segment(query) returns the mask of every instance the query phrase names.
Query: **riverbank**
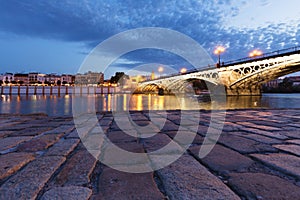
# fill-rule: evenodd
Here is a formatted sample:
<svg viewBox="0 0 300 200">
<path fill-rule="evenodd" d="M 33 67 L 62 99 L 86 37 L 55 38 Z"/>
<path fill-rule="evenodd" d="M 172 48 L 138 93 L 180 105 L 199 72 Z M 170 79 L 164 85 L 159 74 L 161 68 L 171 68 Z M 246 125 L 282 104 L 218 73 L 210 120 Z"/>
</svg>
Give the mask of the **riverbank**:
<svg viewBox="0 0 300 200">
<path fill-rule="evenodd" d="M 17 115 L 1 114 L 0 119 L 1 128 L 0 135 L 0 199 L 54 199 L 59 196 L 64 199 L 208 199 L 297 199 L 300 195 L 300 109 L 271 109 L 255 110 L 230 110 L 226 112 L 226 117 L 222 134 L 211 152 L 205 158 L 199 158 L 198 153 L 207 131 L 211 117 L 211 111 L 201 111 L 199 126 L 196 131 L 188 122 L 180 121 L 181 111 L 167 111 L 167 121 L 159 133 L 152 137 L 138 140 L 124 133 L 115 122 L 112 113 L 108 112 L 98 113 L 97 117 L 102 128 L 109 139 L 118 146 L 132 152 L 148 152 L 159 149 L 169 143 L 175 136 L 180 125 L 185 125 L 181 133 L 189 135 L 194 132 L 196 136 L 187 152 L 175 162 L 164 168 L 156 171 L 139 174 L 134 174 L 117 171 L 101 163 L 88 153 L 81 141 L 75 128 L 72 116 L 62 116 L 50 117 L 43 114 Z M 131 119 L 137 124 L 142 126 L 152 124 L 148 117 L 150 112 L 144 111 L 131 112 Z M 184 111 L 184 117 L 192 122 L 197 120 L 195 111 Z M 99 151 L 99 156 L 110 159 L 109 152 Z M 164 116 L 164 112 L 158 111 L 151 116 Z M 86 133 L 94 129 L 89 125 L 89 129 L 83 129 Z M 143 166 L 147 163 L 136 162 L 137 166 Z M 218 115 L 222 115 L 222 111 L 215 111 Z M 218 132 L 215 126 L 212 130 Z M 120 165 L 125 161 L 120 160 Z M 176 138 L 172 141 L 178 142 Z"/>
</svg>

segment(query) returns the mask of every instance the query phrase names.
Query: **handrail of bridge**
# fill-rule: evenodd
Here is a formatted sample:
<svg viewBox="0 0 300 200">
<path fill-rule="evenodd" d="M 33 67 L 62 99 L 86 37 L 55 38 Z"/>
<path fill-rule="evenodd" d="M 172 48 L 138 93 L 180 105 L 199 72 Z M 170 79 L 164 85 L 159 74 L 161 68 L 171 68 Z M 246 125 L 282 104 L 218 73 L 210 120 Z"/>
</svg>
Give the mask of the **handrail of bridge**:
<svg viewBox="0 0 300 200">
<path fill-rule="evenodd" d="M 300 50 L 300 46 L 294 46 L 296 47 L 287 48 L 266 53 L 263 54 L 259 56 L 253 57 L 245 57 L 240 59 L 224 62 L 224 66 L 236 63 L 244 62 L 249 61 L 251 61 L 255 59 L 259 59 L 269 57 L 278 55 L 282 54 L 289 53 Z"/>
<path fill-rule="evenodd" d="M 296 47 L 292 47 L 279 50 L 262 54 L 262 55 L 254 57 L 246 57 L 239 59 L 225 62 L 219 67 L 224 67 L 235 64 L 243 62 L 252 61 L 261 59 L 265 58 L 279 55 L 283 54 L 290 53 L 297 51 L 300 51 L 300 46 L 294 46 Z M 180 75 L 187 74 L 195 72 L 205 71 L 207 70 L 216 69 L 216 65 L 214 64 L 210 64 L 200 69 L 191 69 L 184 73 L 180 73 L 172 74 L 166 76 L 162 76 L 154 79 L 152 80 L 158 80 L 160 79 L 172 77 Z M 144 81 L 142 82 L 145 82 L 150 81 L 148 80 Z"/>
</svg>

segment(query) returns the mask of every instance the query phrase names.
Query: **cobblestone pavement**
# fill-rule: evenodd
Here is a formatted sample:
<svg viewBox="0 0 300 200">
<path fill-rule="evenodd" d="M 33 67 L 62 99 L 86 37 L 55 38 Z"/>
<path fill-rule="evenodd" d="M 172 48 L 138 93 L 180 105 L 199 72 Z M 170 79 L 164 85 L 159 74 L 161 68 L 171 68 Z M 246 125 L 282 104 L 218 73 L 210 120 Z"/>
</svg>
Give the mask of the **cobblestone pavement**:
<svg viewBox="0 0 300 200">
<path fill-rule="evenodd" d="M 300 199 L 300 110 L 232 110 L 226 112 L 226 118 L 221 136 L 212 151 L 205 158 L 199 158 L 199 150 L 202 144 L 210 123 L 211 111 L 185 111 L 186 120 L 180 119 L 181 111 L 168 111 L 166 115 L 158 110 L 155 114 L 158 120 L 160 115 L 168 116 L 163 128 L 157 127 L 154 122 L 149 120 L 149 112 L 130 112 L 132 122 L 142 126 L 151 124 L 155 130 L 162 130 L 153 137 L 140 139 L 127 135 L 116 125 L 112 113 L 98 113 L 97 117 L 102 128 L 109 139 L 118 146 L 129 151 L 138 152 L 148 152 L 159 149 L 167 144 L 176 136 L 179 126 L 184 123 L 184 134 L 198 133 L 185 154 L 172 164 L 164 168 L 153 172 L 141 173 L 131 173 L 121 172 L 104 165 L 89 154 L 85 147 L 82 143 L 75 128 L 72 116 L 50 117 L 42 114 L 26 115 L 0 115 L 0 199 L 81 199 L 187 199 Z M 87 127 L 79 127 L 87 133 L 92 132 L 97 133 L 91 124 Z M 191 127 L 188 122 L 193 122 L 200 117 L 199 126 L 197 130 Z M 99 155 L 105 159 L 109 158 L 110 154 L 100 155 L 104 153 L 99 150 Z M 216 131 L 217 126 L 209 128 Z M 217 111 L 220 115 L 225 112 Z"/>
</svg>

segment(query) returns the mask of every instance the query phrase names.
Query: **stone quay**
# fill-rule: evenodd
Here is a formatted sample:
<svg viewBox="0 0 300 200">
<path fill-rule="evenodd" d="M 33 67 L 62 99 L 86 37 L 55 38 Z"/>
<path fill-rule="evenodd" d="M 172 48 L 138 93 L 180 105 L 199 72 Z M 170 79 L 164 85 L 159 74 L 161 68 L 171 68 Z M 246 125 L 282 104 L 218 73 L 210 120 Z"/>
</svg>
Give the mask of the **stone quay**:
<svg viewBox="0 0 300 200">
<path fill-rule="evenodd" d="M 180 147 L 180 138 L 175 136 L 179 133 L 189 135 L 194 135 L 194 138 L 186 151 L 174 162 L 164 168 L 142 173 L 129 173 L 117 170 L 107 165 L 109 159 L 113 158 L 111 152 L 103 151 L 105 145 L 94 143 L 98 155 L 106 164 L 102 163 L 89 153 L 81 139 L 83 132 L 97 136 L 97 130 L 95 124 L 84 121 L 75 127 L 73 116 L 49 116 L 42 114 L 19 115 L 15 114 L 0 114 L 0 199 L 12 200 L 21 199 L 76 199 L 80 200 L 89 199 L 177 199 L 300 199 L 300 110 L 294 109 L 249 109 L 240 110 L 214 111 L 215 116 L 225 115 L 225 120 L 219 122 L 212 118 L 213 111 L 198 111 L 138 111 L 129 112 L 132 122 L 140 126 L 150 126 L 159 133 L 149 137 L 138 138 L 128 135 L 124 129 L 119 127 L 112 112 L 96 113 L 96 119 L 106 137 L 117 146 L 130 152 L 145 153 L 158 150 L 172 141 Z M 212 150 L 204 157 L 199 156 L 199 151 L 203 144 L 208 131 L 217 135 L 221 132 Z M 136 163 L 136 167 L 148 165 L 142 161 L 132 158 Z M 164 125 L 160 127 L 156 123 L 161 120 L 164 115 Z M 119 160 L 120 164 L 127 160 Z M 197 123 L 196 130 L 194 124 Z"/>
</svg>

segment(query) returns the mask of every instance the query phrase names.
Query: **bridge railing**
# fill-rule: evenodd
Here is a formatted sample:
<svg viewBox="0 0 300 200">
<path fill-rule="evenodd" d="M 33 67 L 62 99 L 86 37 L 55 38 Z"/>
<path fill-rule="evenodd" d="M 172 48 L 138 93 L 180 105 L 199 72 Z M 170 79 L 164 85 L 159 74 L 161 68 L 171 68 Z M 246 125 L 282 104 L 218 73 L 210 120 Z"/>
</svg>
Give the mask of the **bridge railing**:
<svg viewBox="0 0 300 200">
<path fill-rule="evenodd" d="M 196 68 L 185 71 L 187 72 L 181 73 L 176 73 L 165 76 L 161 76 L 157 78 L 156 78 L 152 80 L 156 80 L 168 78 L 181 75 L 188 74 L 196 72 L 206 71 L 207 70 L 216 69 L 216 65 L 214 64 L 210 64 L 212 65 L 208 65 L 200 69 L 196 69 Z M 148 80 L 147 81 L 143 81 L 143 82 L 147 82 Z"/>
<path fill-rule="evenodd" d="M 296 51 L 300 51 L 300 46 L 296 46 L 294 47 L 288 48 L 274 51 L 262 54 L 262 55 L 254 57 L 245 57 L 240 59 L 229 61 L 223 63 L 222 66 L 226 66 L 231 65 L 237 63 L 251 61 L 258 59 L 260 59 L 275 56 L 283 54 L 286 54 L 291 53 Z"/>
</svg>

